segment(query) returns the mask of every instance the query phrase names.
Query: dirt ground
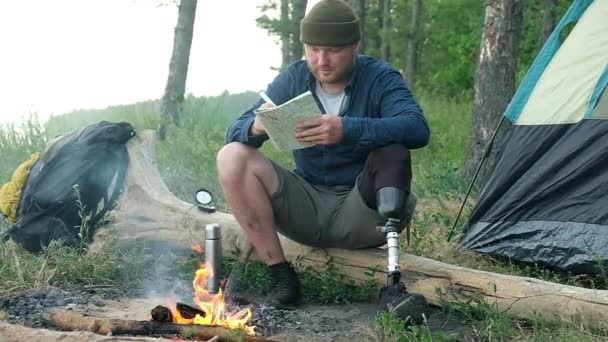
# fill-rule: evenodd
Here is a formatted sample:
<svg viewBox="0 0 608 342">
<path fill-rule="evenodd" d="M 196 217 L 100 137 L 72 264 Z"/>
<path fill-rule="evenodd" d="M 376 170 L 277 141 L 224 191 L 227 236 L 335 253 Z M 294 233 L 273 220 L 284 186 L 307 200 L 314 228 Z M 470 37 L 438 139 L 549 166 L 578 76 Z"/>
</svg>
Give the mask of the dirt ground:
<svg viewBox="0 0 608 342">
<path fill-rule="evenodd" d="M 40 314 L 49 309 L 66 309 L 78 311 L 94 316 L 117 319 L 142 320 L 151 320 L 150 311 L 157 305 L 166 305 L 166 297 L 152 296 L 144 296 L 134 291 L 122 292 L 118 289 L 74 289 L 50 294 L 30 293 L 0 301 L 5 321 L 0 320 L 0 342 L 9 341 L 160 341 L 167 340 L 160 338 L 103 336 L 85 332 L 62 332 L 49 330 L 50 326 L 40 319 Z M 295 310 L 287 311 L 256 304 L 248 305 L 253 309 L 254 315 L 252 322 L 257 332 L 267 338 L 279 341 L 371 341 L 375 340 L 372 323 L 379 312 L 376 303 L 356 303 L 352 304 L 330 305 L 306 304 Z M 440 311 L 436 309 L 429 314 L 428 323 L 431 331 L 440 331 L 456 340 L 464 340 L 464 336 L 469 335 L 470 328 L 460 322 L 443 317 Z"/>
</svg>

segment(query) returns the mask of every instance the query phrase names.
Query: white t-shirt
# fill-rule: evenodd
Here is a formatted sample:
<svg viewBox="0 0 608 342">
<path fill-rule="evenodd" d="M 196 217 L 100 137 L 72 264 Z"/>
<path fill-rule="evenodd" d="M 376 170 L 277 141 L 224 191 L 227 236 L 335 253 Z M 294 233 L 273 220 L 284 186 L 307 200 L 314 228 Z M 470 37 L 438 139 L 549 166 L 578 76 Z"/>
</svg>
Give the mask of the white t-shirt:
<svg viewBox="0 0 608 342">
<path fill-rule="evenodd" d="M 316 85 L 316 94 L 323 106 L 327 114 L 334 115 L 338 116 L 341 111 L 345 98 L 345 94 L 344 90 L 337 94 L 329 94 L 324 91 L 321 86 L 317 80 Z"/>
</svg>

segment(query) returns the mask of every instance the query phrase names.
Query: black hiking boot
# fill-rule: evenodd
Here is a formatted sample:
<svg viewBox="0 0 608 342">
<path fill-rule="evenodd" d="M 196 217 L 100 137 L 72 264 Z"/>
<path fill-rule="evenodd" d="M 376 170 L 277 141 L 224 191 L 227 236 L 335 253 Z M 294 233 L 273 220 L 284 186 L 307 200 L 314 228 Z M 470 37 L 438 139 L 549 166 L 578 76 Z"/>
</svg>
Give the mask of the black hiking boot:
<svg viewBox="0 0 608 342">
<path fill-rule="evenodd" d="M 383 310 L 386 310 L 395 314 L 395 316 L 408 322 L 412 322 L 416 324 L 421 324 L 424 320 L 423 315 L 427 312 L 428 308 L 425 297 L 419 294 L 407 292 L 403 283 L 401 281 L 400 283 L 388 286 L 382 288 L 380 292 L 379 302 Z"/>
<path fill-rule="evenodd" d="M 301 285 L 297 275 L 291 266 L 286 262 L 270 266 L 271 274 L 271 283 L 266 292 L 266 303 L 279 309 L 293 309 L 301 303 Z"/>
</svg>

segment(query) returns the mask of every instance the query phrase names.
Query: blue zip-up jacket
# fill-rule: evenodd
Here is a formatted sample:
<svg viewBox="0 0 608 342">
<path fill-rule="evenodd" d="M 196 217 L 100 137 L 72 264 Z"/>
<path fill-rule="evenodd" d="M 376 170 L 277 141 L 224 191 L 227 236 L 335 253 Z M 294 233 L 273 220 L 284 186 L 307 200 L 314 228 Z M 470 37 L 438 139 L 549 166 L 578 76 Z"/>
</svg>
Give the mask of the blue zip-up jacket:
<svg viewBox="0 0 608 342">
<path fill-rule="evenodd" d="M 294 171 L 309 182 L 316 185 L 331 186 L 343 185 L 354 186 L 357 177 L 363 168 L 369 152 L 374 149 L 395 143 L 404 144 L 409 150 L 424 147 L 429 141 L 430 130 L 421 110 L 406 85 L 401 74 L 387 63 L 373 57 L 358 55 L 356 61 L 352 76 L 345 90 L 346 102 L 340 114 L 343 121 L 343 138 L 340 143 L 332 145 L 318 145 L 304 149 L 292 150 L 296 167 Z M 306 61 L 302 60 L 292 64 L 269 84 L 266 92 L 274 102 L 279 105 L 307 91 L 312 92 L 322 112 L 326 113 L 315 93 L 316 80 L 309 70 Z M 268 139 L 268 135 L 251 136 L 250 130 L 255 118 L 254 110 L 265 102 L 261 100 L 247 111 L 230 126 L 226 135 L 226 142 L 239 142 L 258 148 Z"/>
</svg>

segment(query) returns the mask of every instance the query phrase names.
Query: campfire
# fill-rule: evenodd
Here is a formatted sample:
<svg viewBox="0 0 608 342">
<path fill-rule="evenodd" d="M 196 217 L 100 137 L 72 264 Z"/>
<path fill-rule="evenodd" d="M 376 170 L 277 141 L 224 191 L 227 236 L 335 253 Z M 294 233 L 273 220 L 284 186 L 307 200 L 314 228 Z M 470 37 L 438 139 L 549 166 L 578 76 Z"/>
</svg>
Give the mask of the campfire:
<svg viewBox="0 0 608 342">
<path fill-rule="evenodd" d="M 193 302 L 195 306 L 178 302 L 173 299 L 166 299 L 166 306 L 158 305 L 151 312 L 152 320 L 139 321 L 96 317 L 70 310 L 51 310 L 41 315 L 42 319 L 58 327 L 68 330 L 86 330 L 101 334 L 126 335 L 179 336 L 191 335 L 200 340 L 214 339 L 221 341 L 232 341 L 231 331 L 237 328 L 246 334 L 243 340 L 248 341 L 271 341 L 264 338 L 255 336 L 255 327 L 250 324 L 253 314 L 250 308 L 231 311 L 227 309 L 225 301 L 224 283 L 220 286 L 217 294 L 210 293 L 207 289 L 207 280 L 213 268 L 203 263 L 195 273 L 193 283 Z M 202 249 L 198 246 L 193 246 L 194 251 L 202 253 Z"/>
<path fill-rule="evenodd" d="M 234 312 L 226 311 L 225 294 L 222 286 L 217 294 L 212 294 L 207 291 L 207 279 L 212 271 L 204 262 L 195 273 L 193 284 L 194 293 L 193 297 L 193 301 L 199 308 L 194 308 L 185 304 L 174 301 L 169 304 L 171 315 L 171 321 L 180 324 L 188 324 L 211 325 L 219 326 L 231 329 L 240 329 L 249 335 L 255 335 L 255 327 L 248 324 L 252 317 L 252 313 L 251 309 L 244 309 Z M 158 320 L 168 319 L 167 315 L 162 313 L 153 314 L 153 319 Z M 203 252 L 200 246 L 196 245 L 191 248 L 199 253 Z"/>
</svg>

